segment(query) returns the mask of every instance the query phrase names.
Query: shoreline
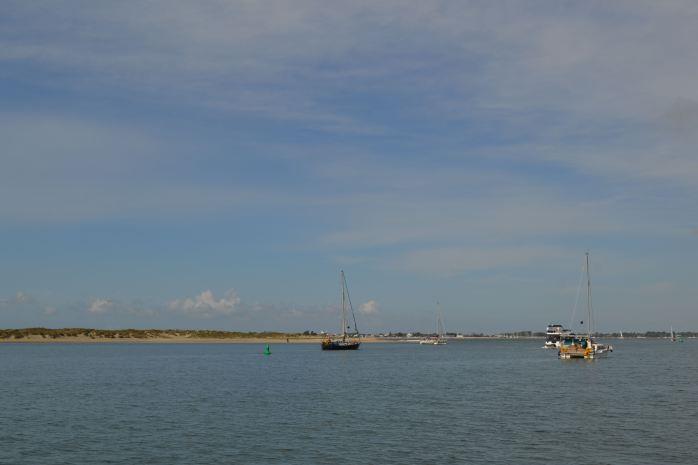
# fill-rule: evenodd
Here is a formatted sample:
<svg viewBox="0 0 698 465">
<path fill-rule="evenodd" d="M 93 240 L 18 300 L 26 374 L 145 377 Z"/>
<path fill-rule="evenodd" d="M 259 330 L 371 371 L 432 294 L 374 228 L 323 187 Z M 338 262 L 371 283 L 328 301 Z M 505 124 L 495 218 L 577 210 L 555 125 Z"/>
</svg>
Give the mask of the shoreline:
<svg viewBox="0 0 698 465">
<path fill-rule="evenodd" d="M 154 344 L 314 344 L 320 344 L 327 335 L 309 332 L 301 333 L 291 333 L 272 331 L 248 332 L 213 330 L 168 329 L 132 329 L 59 328 L 31 327 L 30 328 L 0 329 L 0 344 L 7 343 L 27 344 L 25 343 L 46 344 L 62 343 L 67 344 L 98 344 L 111 343 L 118 344 L 131 343 Z M 424 336 L 403 335 L 382 335 L 365 335 L 359 338 L 361 343 L 418 343 Z M 455 342 L 466 340 L 493 340 L 508 339 L 493 335 L 447 336 L 448 340 Z M 535 337 L 521 337 L 521 339 L 538 339 Z"/>
<path fill-rule="evenodd" d="M 110 344 L 130 344 L 134 343 L 151 344 L 271 344 L 320 344 L 323 338 L 319 337 L 291 337 L 287 338 L 269 337 L 247 337 L 225 338 L 189 337 L 185 336 L 157 337 L 138 338 L 134 337 L 109 338 L 82 336 L 70 336 L 50 338 L 34 335 L 18 338 L 6 338 L 0 339 L 0 344 L 6 343 L 27 344 L 31 343 L 42 344 Z M 371 343 L 380 342 L 395 342 L 393 341 L 384 341 L 379 338 L 362 338 L 361 342 Z"/>
<path fill-rule="evenodd" d="M 39 335 L 31 335 L 18 338 L 0 338 L 0 345 L 5 344 L 272 344 L 276 345 L 293 344 L 320 344 L 323 339 L 322 337 L 291 337 L 287 339 L 282 337 L 234 337 L 224 338 L 180 336 L 158 337 L 122 337 L 116 338 L 81 336 L 44 337 Z M 448 342 L 455 343 L 466 341 L 506 341 L 510 342 L 542 340 L 544 338 L 536 337 L 507 338 L 492 336 L 467 336 L 458 338 L 447 338 Z M 420 339 L 410 338 L 366 337 L 360 339 L 360 343 L 418 344 Z M 639 340 L 654 340 L 663 338 L 629 338 L 624 339 Z M 610 337 L 608 339 L 620 339 Z"/>
<path fill-rule="evenodd" d="M 108 338 L 104 337 L 75 336 L 46 337 L 38 335 L 31 335 L 20 338 L 0 338 L 0 344 L 115 344 L 278 344 L 320 344 L 323 339 L 322 337 L 236 337 L 226 338 L 179 336 L 157 337 L 145 337 L 141 338 L 133 337 Z M 420 339 L 410 338 L 366 337 L 360 339 L 361 343 L 394 343 L 417 344 Z M 490 336 L 471 336 L 460 338 L 449 338 L 448 342 L 455 342 L 469 340 L 533 340 L 541 338 L 522 338 L 512 339 Z"/>
</svg>

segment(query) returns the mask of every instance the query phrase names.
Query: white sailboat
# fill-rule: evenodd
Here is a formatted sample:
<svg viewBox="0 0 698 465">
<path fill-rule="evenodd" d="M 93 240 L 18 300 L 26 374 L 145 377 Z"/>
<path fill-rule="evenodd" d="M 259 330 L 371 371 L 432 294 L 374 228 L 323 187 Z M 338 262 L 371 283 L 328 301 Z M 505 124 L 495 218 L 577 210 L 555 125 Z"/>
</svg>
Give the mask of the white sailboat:
<svg viewBox="0 0 698 465">
<path fill-rule="evenodd" d="M 684 342 L 684 341 L 683 337 L 677 335 L 673 330 L 673 325 L 670 330 L 670 338 L 671 342 Z"/>
<path fill-rule="evenodd" d="M 418 342 L 422 345 L 443 345 L 447 344 L 445 336 L 445 330 L 443 322 L 441 315 L 440 305 L 437 300 L 437 308 L 438 306 L 436 325 L 436 337 L 426 337 Z"/>
<path fill-rule="evenodd" d="M 443 320 L 441 316 L 440 305 L 439 307 L 439 311 L 437 315 L 437 337 L 434 343 L 436 345 L 445 345 L 447 342 L 445 336 L 445 330 Z M 438 301 L 437 304 L 438 306 Z"/>
</svg>

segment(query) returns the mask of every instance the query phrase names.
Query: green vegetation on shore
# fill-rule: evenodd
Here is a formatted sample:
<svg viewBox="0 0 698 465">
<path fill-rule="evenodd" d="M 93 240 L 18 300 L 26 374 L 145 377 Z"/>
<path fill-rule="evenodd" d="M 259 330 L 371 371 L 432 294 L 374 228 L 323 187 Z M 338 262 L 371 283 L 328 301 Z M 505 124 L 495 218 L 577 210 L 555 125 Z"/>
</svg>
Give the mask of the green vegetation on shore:
<svg viewBox="0 0 698 465">
<path fill-rule="evenodd" d="M 263 331 L 264 332 L 246 332 L 211 330 L 148 329 L 119 329 L 115 330 L 84 328 L 64 328 L 56 329 L 37 327 L 35 328 L 7 329 L 0 329 L 0 339 L 21 339 L 31 336 L 38 336 L 48 339 L 52 339 L 76 337 L 87 337 L 93 339 L 132 339 L 177 338 L 206 339 L 231 339 L 254 338 L 275 338 L 282 339 L 303 337 L 301 334 Z"/>
<path fill-rule="evenodd" d="M 0 341 L 17 340 L 40 337 L 46 339 L 79 338 L 88 338 L 97 340 L 116 339 L 190 339 L 194 340 L 217 339 L 304 339 L 322 336 L 314 331 L 306 331 L 299 333 L 275 332 L 271 331 L 251 332 L 213 330 L 167 329 L 104 329 L 82 328 L 60 328 L 56 329 L 39 327 L 31 328 L 7 329 L 0 329 Z M 465 337 L 502 338 L 542 338 L 546 336 L 543 332 L 520 331 L 495 335 L 479 333 L 464 334 Z M 625 338 L 668 338 L 670 333 L 663 331 L 648 331 L 646 332 L 624 332 Z M 374 337 L 390 339 L 415 338 L 429 335 L 418 332 L 411 333 L 395 332 L 378 334 Z M 683 337 L 698 337 L 698 332 L 692 331 L 685 331 L 677 334 Z M 597 333 L 596 337 L 618 337 L 619 333 Z M 456 333 L 448 333 L 448 337 L 456 337 Z"/>
</svg>

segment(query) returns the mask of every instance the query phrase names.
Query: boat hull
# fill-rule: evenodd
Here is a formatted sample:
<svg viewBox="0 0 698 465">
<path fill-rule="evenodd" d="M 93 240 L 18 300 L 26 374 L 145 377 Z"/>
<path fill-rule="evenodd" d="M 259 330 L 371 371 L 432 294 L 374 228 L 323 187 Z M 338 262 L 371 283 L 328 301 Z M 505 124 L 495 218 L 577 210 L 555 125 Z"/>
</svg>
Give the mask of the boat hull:
<svg viewBox="0 0 698 465">
<path fill-rule="evenodd" d="M 558 353 L 559 359 L 591 359 L 596 358 L 594 353 L 591 351 L 568 351 L 564 352 L 562 351 Z"/>
<path fill-rule="evenodd" d="M 607 357 L 609 352 L 613 352 L 613 347 L 608 345 L 600 344 L 594 344 L 590 347 L 585 348 L 576 346 L 570 347 L 562 347 L 558 353 L 559 359 L 593 359 Z"/>
<path fill-rule="evenodd" d="M 337 341 L 322 341 L 322 350 L 358 350 L 361 342 Z"/>
<path fill-rule="evenodd" d="M 560 359 L 595 359 L 605 357 L 608 355 L 606 352 L 600 352 L 598 353 L 592 352 L 588 353 L 560 353 L 559 356 Z"/>
</svg>

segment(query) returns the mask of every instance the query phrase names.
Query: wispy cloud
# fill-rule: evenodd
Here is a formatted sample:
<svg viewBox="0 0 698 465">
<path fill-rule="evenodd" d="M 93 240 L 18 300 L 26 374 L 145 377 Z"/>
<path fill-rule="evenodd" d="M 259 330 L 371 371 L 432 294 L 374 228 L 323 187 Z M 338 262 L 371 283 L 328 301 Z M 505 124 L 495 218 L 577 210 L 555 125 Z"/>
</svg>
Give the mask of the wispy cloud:
<svg viewBox="0 0 698 465">
<path fill-rule="evenodd" d="M 0 59 L 12 63 L 33 63 L 57 70 L 80 70 L 61 74 L 62 86 L 126 87 L 129 91 L 167 98 L 174 95 L 190 104 L 209 105 L 263 117 L 303 121 L 317 128 L 347 131 L 375 126 L 375 121 L 352 114 L 345 105 L 333 105 L 330 97 L 350 87 L 369 97 L 388 91 L 411 97 L 405 111 L 412 118 L 418 113 L 456 117 L 499 114 L 516 126 L 541 109 L 575 114 L 577 123 L 598 117 L 601 112 L 611 118 L 653 118 L 654 109 L 670 106 L 674 96 L 696 97 L 691 77 L 698 71 L 693 44 L 696 35 L 691 13 L 696 7 L 690 2 L 620 2 L 552 9 L 545 2 L 532 6 L 526 2 L 512 2 L 505 9 L 496 4 L 425 1 L 400 9 L 392 2 L 368 4 L 356 3 L 331 6 L 313 1 L 295 2 L 292 9 L 282 2 L 263 4 L 216 3 L 207 6 L 177 1 L 155 1 L 137 10 L 124 4 L 82 5 L 80 9 L 52 8 L 19 2 L 7 4 Z M 561 129 L 557 124 L 545 133 Z"/>
<path fill-rule="evenodd" d="M 374 315 L 378 313 L 379 307 L 379 303 L 374 300 L 370 300 L 361 304 L 359 307 L 359 313 L 366 315 Z"/>
<path fill-rule="evenodd" d="M 198 317 L 209 318 L 215 316 L 224 316 L 234 314 L 238 309 L 241 299 L 233 289 L 229 289 L 220 299 L 216 299 L 212 291 L 206 290 L 194 297 L 171 301 L 168 305 L 169 309 L 178 312 L 194 317 Z"/>
<path fill-rule="evenodd" d="M 552 247 L 530 246 L 515 247 L 507 246 L 492 246 L 483 248 L 469 247 L 448 247 L 425 249 L 409 252 L 393 261 L 393 266 L 400 269 L 423 273 L 455 274 L 467 271 L 506 269 L 514 269 L 531 265 L 535 262 L 546 263 L 556 259 L 569 257 L 573 255 L 561 249 Z"/>
<path fill-rule="evenodd" d="M 107 317 L 118 320 L 125 317 L 144 318 L 150 319 L 158 314 L 157 306 L 145 306 L 135 301 L 129 302 L 116 299 L 104 298 L 93 298 L 87 304 L 87 313 L 92 316 L 96 316 L 102 318 Z M 57 313 L 57 309 L 53 305 L 45 308 L 45 314 L 50 315 Z M 69 308 L 75 306 L 71 305 Z"/>
<path fill-rule="evenodd" d="M 11 298 L 0 298 L 0 307 L 24 306 L 35 303 L 36 299 L 31 295 L 23 291 L 19 291 Z"/>
<path fill-rule="evenodd" d="M 26 303 L 31 301 L 32 297 L 25 293 L 20 291 L 19 293 L 18 291 L 15 297 L 15 302 L 20 303 Z"/>
<path fill-rule="evenodd" d="M 110 309 L 114 308 L 114 304 L 111 300 L 105 299 L 93 299 L 90 303 L 88 309 L 87 307 L 87 312 L 94 315 L 99 315 L 104 314 L 110 311 Z"/>
</svg>

